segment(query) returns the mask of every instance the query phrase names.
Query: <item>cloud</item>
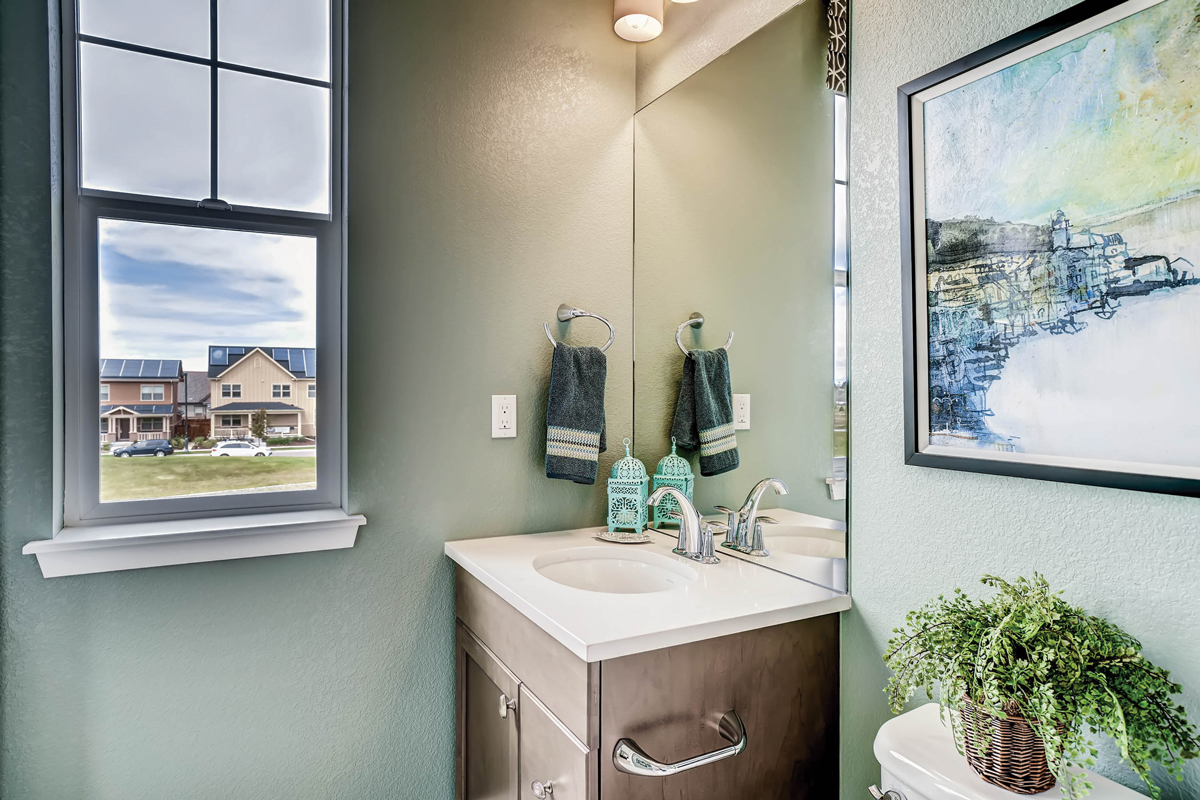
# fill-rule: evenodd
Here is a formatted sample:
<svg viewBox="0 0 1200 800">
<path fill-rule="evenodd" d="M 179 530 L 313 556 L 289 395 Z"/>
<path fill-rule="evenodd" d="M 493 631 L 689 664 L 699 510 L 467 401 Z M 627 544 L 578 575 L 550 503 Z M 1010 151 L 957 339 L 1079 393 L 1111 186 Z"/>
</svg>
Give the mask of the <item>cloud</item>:
<svg viewBox="0 0 1200 800">
<path fill-rule="evenodd" d="M 313 347 L 316 341 L 316 242 L 313 238 L 114 220 L 100 220 L 100 357 L 183 359 L 187 369 L 205 369 L 208 346 L 213 344 Z"/>
</svg>

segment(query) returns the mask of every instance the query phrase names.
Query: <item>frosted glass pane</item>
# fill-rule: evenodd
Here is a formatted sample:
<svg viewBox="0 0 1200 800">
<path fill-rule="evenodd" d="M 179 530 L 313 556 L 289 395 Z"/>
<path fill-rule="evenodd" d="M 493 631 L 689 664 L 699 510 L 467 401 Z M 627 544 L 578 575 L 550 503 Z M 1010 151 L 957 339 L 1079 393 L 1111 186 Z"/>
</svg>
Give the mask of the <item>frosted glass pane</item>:
<svg viewBox="0 0 1200 800">
<path fill-rule="evenodd" d="M 848 150 L 847 127 L 847 97 L 840 95 L 835 95 L 834 101 L 835 109 L 835 180 L 848 181 L 847 174 Z"/>
<path fill-rule="evenodd" d="M 834 220 L 834 270 L 848 270 L 847 187 L 842 184 L 835 184 L 834 191 L 835 195 Z"/>
<path fill-rule="evenodd" d="M 218 0 L 218 54 L 221 61 L 323 80 L 330 79 L 330 0 Z"/>
<path fill-rule="evenodd" d="M 218 81 L 218 197 L 233 204 L 325 213 L 330 211 L 330 90 L 290 82 L 221 70 Z"/>
<path fill-rule="evenodd" d="M 208 67 L 83 43 L 80 47 L 81 153 L 82 185 L 87 188 L 201 200 L 209 195 L 210 126 L 209 111 L 210 79 Z"/>
<path fill-rule="evenodd" d="M 197 56 L 208 57 L 210 9 L 208 0 L 79 0 L 79 28 L 81 33 Z"/>
</svg>

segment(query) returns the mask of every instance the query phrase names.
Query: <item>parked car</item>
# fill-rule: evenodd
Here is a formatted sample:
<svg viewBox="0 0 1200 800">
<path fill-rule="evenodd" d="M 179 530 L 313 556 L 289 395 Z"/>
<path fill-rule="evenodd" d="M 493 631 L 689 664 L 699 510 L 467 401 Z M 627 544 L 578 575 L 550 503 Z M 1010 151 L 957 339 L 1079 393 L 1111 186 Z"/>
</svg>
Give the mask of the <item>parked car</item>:
<svg viewBox="0 0 1200 800">
<path fill-rule="evenodd" d="M 149 439 L 111 450 L 113 456 L 126 458 L 134 456 L 151 455 L 158 457 L 163 457 L 174 453 L 174 449 L 169 440 L 165 439 Z"/>
<path fill-rule="evenodd" d="M 270 448 L 262 444 L 253 443 L 248 441 L 225 441 L 212 448 L 210 455 L 216 457 L 239 456 L 271 456 L 272 452 Z"/>
</svg>

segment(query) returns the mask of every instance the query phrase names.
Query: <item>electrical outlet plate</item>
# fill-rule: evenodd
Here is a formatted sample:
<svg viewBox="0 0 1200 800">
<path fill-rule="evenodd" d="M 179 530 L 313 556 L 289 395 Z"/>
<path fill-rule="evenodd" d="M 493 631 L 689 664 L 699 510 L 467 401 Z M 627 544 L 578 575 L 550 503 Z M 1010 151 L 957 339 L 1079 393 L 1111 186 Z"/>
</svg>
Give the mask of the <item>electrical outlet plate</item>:
<svg viewBox="0 0 1200 800">
<path fill-rule="evenodd" d="M 732 397 L 733 402 L 734 430 L 750 430 L 750 410 L 751 396 L 748 394 L 734 394 Z"/>
<path fill-rule="evenodd" d="M 493 395 L 491 399 L 491 432 L 492 438 L 515 438 L 517 434 L 517 395 Z"/>
</svg>

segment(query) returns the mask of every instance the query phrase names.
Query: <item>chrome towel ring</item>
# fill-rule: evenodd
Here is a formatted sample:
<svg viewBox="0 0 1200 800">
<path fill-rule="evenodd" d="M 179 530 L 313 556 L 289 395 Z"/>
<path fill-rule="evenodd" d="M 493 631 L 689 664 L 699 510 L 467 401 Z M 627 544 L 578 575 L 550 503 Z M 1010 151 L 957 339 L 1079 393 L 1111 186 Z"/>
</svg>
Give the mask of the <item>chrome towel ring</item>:
<svg viewBox="0 0 1200 800">
<path fill-rule="evenodd" d="M 689 350 L 681 343 L 681 335 L 684 329 L 689 326 L 693 326 L 698 327 L 703 325 L 704 321 L 704 317 L 698 312 L 693 312 L 687 320 L 678 326 L 675 338 L 678 346 L 685 356 L 689 355 Z M 723 348 L 728 350 L 734 339 L 734 332 L 731 331 Z"/>
<path fill-rule="evenodd" d="M 610 322 L 602 316 L 563 304 L 557 310 L 557 317 L 560 322 L 566 322 L 579 317 L 591 317 L 600 321 L 609 329 L 609 337 L 607 342 L 600 348 L 601 352 L 607 351 L 615 339 L 615 330 Z M 548 323 L 544 323 L 545 333 L 553 348 L 558 344 L 551 333 Z"/>
</svg>

